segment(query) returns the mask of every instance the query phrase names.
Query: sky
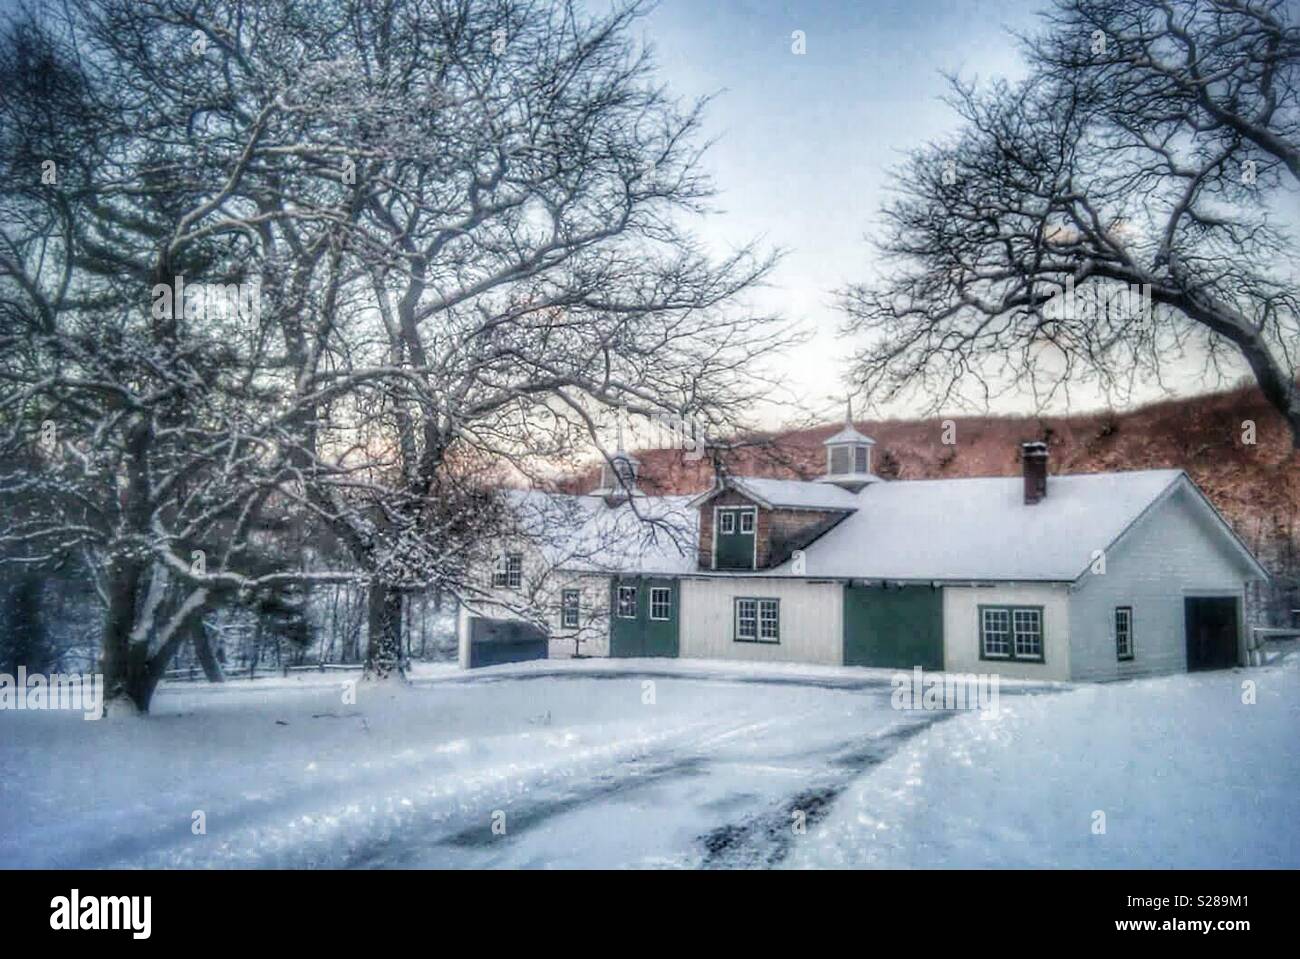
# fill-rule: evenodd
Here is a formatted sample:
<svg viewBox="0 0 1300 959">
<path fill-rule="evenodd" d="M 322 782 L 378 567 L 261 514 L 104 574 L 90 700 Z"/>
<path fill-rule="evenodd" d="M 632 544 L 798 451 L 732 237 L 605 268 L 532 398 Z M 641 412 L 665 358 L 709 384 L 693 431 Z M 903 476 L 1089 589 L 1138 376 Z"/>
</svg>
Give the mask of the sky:
<svg viewBox="0 0 1300 959">
<path fill-rule="evenodd" d="M 871 276 L 873 256 L 868 237 L 888 196 L 889 173 L 909 150 L 956 130 L 958 118 L 941 99 L 948 87 L 943 72 L 957 72 L 964 80 L 1019 79 L 1026 72 L 1011 31 L 1032 31 L 1047 0 L 659 0 L 638 27 L 644 40 L 654 46 L 661 79 L 682 99 L 711 96 L 703 133 L 716 140 L 704 162 L 719 189 L 715 213 L 694 223 L 697 233 L 720 254 L 755 238 L 786 251 L 768 286 L 750 300 L 755 310 L 779 313 L 812 332 L 811 341 L 776 360 L 779 371 L 801 413 L 839 416 L 843 409 L 843 371 L 854 342 L 839 335 L 843 317 L 836 307 L 836 291 Z M 1207 390 L 1199 358 L 1170 366 L 1165 384 L 1184 394 Z M 1107 406 L 1105 398 L 1086 388 L 1073 390 L 1069 406 L 1048 407 L 1050 413 L 1077 412 Z M 998 400 L 992 412 L 1033 412 L 1033 398 L 1015 395 Z M 756 411 L 762 426 L 777 426 L 783 419 L 779 408 Z M 897 404 L 873 412 L 903 418 L 922 411 Z M 1134 403 L 1159 399 L 1166 394 L 1154 386 L 1134 392 Z M 804 53 L 793 52 L 794 31 L 802 32 Z M 16 0 L 0 0 L 0 11 L 10 10 Z"/>
<path fill-rule="evenodd" d="M 957 72 L 965 79 L 1020 78 L 1026 72 L 1010 30 L 1032 31 L 1045 0 L 665 0 L 642 22 L 643 37 L 654 45 L 663 80 L 679 96 L 717 95 L 707 113 L 705 133 L 718 139 L 705 164 L 720 189 L 719 213 L 696 224 L 700 234 L 719 251 L 756 237 L 788 251 L 767 289 L 753 297 L 754 305 L 808 325 L 815 332 L 812 341 L 782 359 L 786 380 L 805 412 L 842 409 L 841 372 L 852 343 L 836 335 L 843 320 L 835 305 L 835 291 L 871 275 L 872 251 L 866 238 L 888 193 L 888 174 L 908 150 L 955 130 L 958 118 L 940 99 L 948 87 L 942 71 Z M 1073 393 L 1070 412 L 1106 406 L 1104 397 L 1085 389 Z M 1169 380 L 1181 393 L 1205 389 L 1190 365 Z M 993 412 L 1033 412 L 1032 398 L 1026 396 L 1003 399 Z M 799 56 L 791 50 L 794 30 L 804 33 L 806 52 Z M 894 417 L 916 412 L 897 405 L 878 411 Z M 1134 397 L 1146 402 L 1162 395 L 1153 388 Z"/>
</svg>

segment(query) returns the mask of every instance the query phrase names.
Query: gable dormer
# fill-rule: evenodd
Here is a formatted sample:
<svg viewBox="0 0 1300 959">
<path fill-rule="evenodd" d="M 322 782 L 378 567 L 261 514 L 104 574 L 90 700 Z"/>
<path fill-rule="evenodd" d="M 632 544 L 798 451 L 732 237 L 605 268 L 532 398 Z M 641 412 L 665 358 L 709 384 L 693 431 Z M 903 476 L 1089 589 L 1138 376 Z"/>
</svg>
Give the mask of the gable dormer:
<svg viewBox="0 0 1300 959">
<path fill-rule="evenodd" d="M 699 511 L 698 568 L 709 570 L 750 570 L 772 568 L 790 559 L 794 551 L 805 547 L 856 509 L 856 498 L 847 491 L 813 482 L 726 476 L 713 489 L 691 502 Z"/>
<path fill-rule="evenodd" d="M 870 483 L 880 479 L 872 473 L 872 451 L 876 441 L 856 430 L 852 422 L 851 404 L 846 408 L 846 416 L 843 428 L 823 443 L 826 453 L 826 473 L 819 478 L 819 482 L 833 484 L 854 493 Z"/>
</svg>

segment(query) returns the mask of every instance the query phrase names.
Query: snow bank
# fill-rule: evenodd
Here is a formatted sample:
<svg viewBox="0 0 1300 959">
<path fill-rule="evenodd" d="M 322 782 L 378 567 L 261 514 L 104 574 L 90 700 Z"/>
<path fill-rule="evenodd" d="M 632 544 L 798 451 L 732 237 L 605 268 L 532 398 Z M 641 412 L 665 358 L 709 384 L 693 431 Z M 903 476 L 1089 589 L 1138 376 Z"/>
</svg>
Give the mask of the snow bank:
<svg viewBox="0 0 1300 959">
<path fill-rule="evenodd" d="M 1300 866 L 1300 658 L 1293 654 L 1270 668 L 1197 674 L 1083 688 L 1058 695 L 1003 698 L 1000 719 L 964 715 L 929 728 L 849 788 L 829 816 L 797 845 L 786 865 L 797 867 L 1220 868 Z M 1243 703 L 1244 683 L 1256 684 L 1255 704 Z"/>
</svg>

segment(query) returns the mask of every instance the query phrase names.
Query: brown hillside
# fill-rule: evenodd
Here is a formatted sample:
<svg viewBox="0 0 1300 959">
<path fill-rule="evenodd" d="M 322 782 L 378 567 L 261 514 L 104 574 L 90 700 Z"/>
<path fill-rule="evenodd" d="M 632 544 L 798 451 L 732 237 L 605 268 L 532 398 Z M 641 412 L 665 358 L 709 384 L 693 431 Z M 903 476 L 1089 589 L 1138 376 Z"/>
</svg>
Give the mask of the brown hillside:
<svg viewBox="0 0 1300 959">
<path fill-rule="evenodd" d="M 1123 412 L 1108 411 L 1063 417 L 954 417 L 956 444 L 942 444 L 945 419 L 856 421 L 857 428 L 875 439 L 874 470 L 887 479 L 1015 475 L 1019 473 L 1019 443 L 1031 439 L 1047 439 L 1051 450 L 1050 473 L 1069 473 L 1166 468 L 1184 468 L 1279 580 L 1275 600 L 1287 609 L 1300 606 L 1297 569 L 1300 564 L 1300 457 L 1293 454 L 1286 425 L 1253 386 L 1190 398 L 1165 401 Z M 730 456 L 728 466 L 733 474 L 811 479 L 824 471 L 823 440 L 841 427 L 838 423 L 815 429 L 766 436 L 768 447 L 743 450 Z M 713 474 L 708 458 L 688 462 L 680 450 L 641 450 L 643 488 L 656 492 L 696 492 L 712 486 Z M 575 491 L 595 486 L 595 469 L 566 485 Z M 1255 444 L 1243 443 L 1244 422 L 1256 424 Z"/>
</svg>

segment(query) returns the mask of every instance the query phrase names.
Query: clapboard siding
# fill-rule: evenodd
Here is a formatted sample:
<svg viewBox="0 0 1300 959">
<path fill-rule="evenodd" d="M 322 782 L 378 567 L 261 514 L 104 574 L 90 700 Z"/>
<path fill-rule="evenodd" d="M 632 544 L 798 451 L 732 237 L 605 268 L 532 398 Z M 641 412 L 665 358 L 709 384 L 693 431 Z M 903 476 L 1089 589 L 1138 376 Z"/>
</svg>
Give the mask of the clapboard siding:
<svg viewBox="0 0 1300 959">
<path fill-rule="evenodd" d="M 461 666 L 467 668 L 469 653 L 469 618 L 473 616 L 504 619 L 522 619 L 521 610 L 530 606 L 537 610 L 549 635 L 549 658 L 571 658 L 575 651 L 574 634 L 580 635 L 583 640 L 578 650 L 583 656 L 609 656 L 609 576 L 572 572 L 551 567 L 534 547 L 524 544 L 505 552 L 520 552 L 522 561 L 521 586 L 517 589 L 492 585 L 493 566 L 490 561 L 484 564 L 482 584 L 478 595 L 468 605 L 462 604 L 458 611 L 458 647 Z M 563 628 L 560 611 L 563 589 L 578 588 L 580 592 L 580 627 L 576 630 Z"/>
<path fill-rule="evenodd" d="M 582 639 L 576 651 L 583 656 L 606 657 L 610 654 L 610 578 L 602 575 L 583 575 L 568 573 L 561 573 L 556 575 L 554 588 L 549 591 L 551 634 L 549 645 L 549 657 L 553 659 L 572 658 L 575 654 L 575 636 Z M 579 627 L 575 629 L 563 627 L 561 611 L 563 589 L 577 588 L 580 592 L 579 615 Z"/>
<path fill-rule="evenodd" d="M 1070 640 L 1069 589 L 1066 584 L 997 584 L 989 586 L 969 587 L 944 586 L 944 669 L 949 672 L 995 674 L 1012 678 L 1067 681 L 1070 677 Z M 1009 606 L 1037 606 L 1043 608 L 1044 663 L 980 659 L 980 605 Z"/>
<path fill-rule="evenodd" d="M 682 580 L 681 588 L 680 656 L 685 657 L 758 661 L 783 661 L 838 665 L 842 664 L 842 586 L 838 583 L 816 583 L 755 577 L 743 579 L 717 578 Z M 739 597 L 774 598 L 780 599 L 780 643 L 772 644 L 734 641 L 733 601 Z"/>
<path fill-rule="evenodd" d="M 1183 599 L 1191 594 L 1243 597 L 1250 571 L 1196 493 L 1184 484 L 1140 520 L 1105 558 L 1105 573 L 1088 572 L 1077 584 L 1071 598 L 1072 678 L 1082 681 L 1107 680 L 1182 671 L 1187 667 Z M 1114 608 L 1127 605 L 1133 608 L 1134 659 L 1122 662 L 1117 659 L 1113 626 Z"/>
</svg>

